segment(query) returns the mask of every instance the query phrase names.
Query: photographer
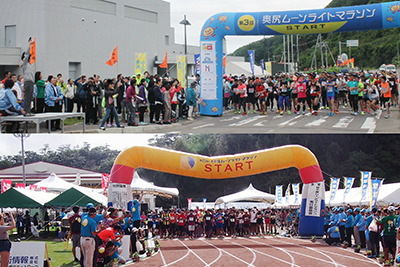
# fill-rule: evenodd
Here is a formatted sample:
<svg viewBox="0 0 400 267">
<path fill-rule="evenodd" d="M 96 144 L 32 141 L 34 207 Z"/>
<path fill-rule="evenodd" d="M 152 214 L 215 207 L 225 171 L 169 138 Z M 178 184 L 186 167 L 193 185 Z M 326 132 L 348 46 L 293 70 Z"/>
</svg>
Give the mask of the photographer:
<svg viewBox="0 0 400 267">
<path fill-rule="evenodd" d="M 11 243 L 9 239 L 8 232 L 8 230 L 11 230 L 15 228 L 15 223 L 13 215 L 9 213 L 4 214 L 0 213 L 0 249 L 1 267 L 5 267 L 8 266 L 10 254 L 11 247 Z M 9 226 L 5 226 L 4 219 L 4 215 L 8 215 L 6 216 L 11 220 L 11 224 Z"/>
<path fill-rule="evenodd" d="M 77 100 L 77 112 L 81 112 L 81 105 L 82 107 L 82 112 L 85 112 L 86 108 L 86 104 L 87 96 L 86 92 L 83 89 L 84 84 L 85 86 L 86 80 L 86 76 L 84 75 L 79 76 L 74 82 L 77 88 L 76 94 L 78 95 Z"/>
<path fill-rule="evenodd" d="M 90 125 L 91 122 L 95 125 L 99 124 L 98 123 L 97 111 L 99 103 L 99 97 L 101 94 L 100 88 L 95 82 L 94 78 L 90 77 L 88 82 L 83 86 L 83 90 L 86 91 L 87 96 L 86 101 L 86 122 L 85 120 L 86 125 Z"/>
</svg>

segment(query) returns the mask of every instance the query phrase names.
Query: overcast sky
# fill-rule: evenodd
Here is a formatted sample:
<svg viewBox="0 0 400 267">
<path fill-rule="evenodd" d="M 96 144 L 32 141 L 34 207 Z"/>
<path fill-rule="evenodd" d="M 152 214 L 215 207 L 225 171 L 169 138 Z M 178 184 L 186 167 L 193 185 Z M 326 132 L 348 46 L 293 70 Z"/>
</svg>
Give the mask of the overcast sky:
<svg viewBox="0 0 400 267">
<path fill-rule="evenodd" d="M 47 144 L 50 146 L 51 150 L 55 150 L 62 145 L 70 144 L 72 147 L 77 146 L 82 147 L 85 141 L 93 147 L 100 146 L 107 144 L 111 146 L 109 148 L 122 150 L 135 145 L 147 145 L 150 138 L 153 138 L 157 135 L 149 134 L 32 134 L 25 140 L 25 150 L 28 150 L 37 152 Z M 15 155 L 21 151 L 21 144 L 20 139 L 18 139 L 12 135 L 6 134 L 0 134 L 0 155 Z"/>
<path fill-rule="evenodd" d="M 215 14 L 223 12 L 246 12 L 269 11 L 301 10 L 314 9 L 320 9 L 326 7 L 332 0 L 310 0 L 306 1 L 292 0 L 249 0 L 245 1 L 239 0 L 200 0 L 164 0 L 171 3 L 171 25 L 175 30 L 175 39 L 176 43 L 184 44 L 184 33 L 183 26 L 179 24 L 186 13 L 187 19 L 192 25 L 187 28 L 188 45 L 199 45 L 200 32 L 205 21 L 210 17 Z M 231 53 L 238 48 L 242 46 L 263 38 L 263 36 L 227 36 L 227 52 Z"/>
</svg>

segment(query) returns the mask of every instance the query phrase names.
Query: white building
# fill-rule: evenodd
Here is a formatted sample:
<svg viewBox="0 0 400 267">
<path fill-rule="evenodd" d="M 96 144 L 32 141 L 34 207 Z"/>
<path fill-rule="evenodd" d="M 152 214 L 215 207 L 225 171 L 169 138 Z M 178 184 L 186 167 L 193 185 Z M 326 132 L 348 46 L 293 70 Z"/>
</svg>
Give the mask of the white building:
<svg viewBox="0 0 400 267">
<path fill-rule="evenodd" d="M 22 52 L 27 50 L 29 37 L 36 37 L 37 56 L 36 69 L 42 71 L 43 75 L 62 73 L 65 79 L 77 77 L 82 74 L 88 75 L 99 74 L 102 78 L 109 77 L 115 77 L 118 72 L 124 75 L 135 75 L 135 53 L 147 53 L 147 70 L 152 74 L 164 74 L 166 69 L 156 69 L 162 62 L 168 49 L 168 60 L 171 76 L 176 78 L 176 55 L 184 55 L 184 45 L 175 44 L 174 28 L 170 27 L 170 3 L 160 0 L 148 0 L 144 1 L 136 0 L 14 0 L 1 2 L 2 15 L 0 17 L 0 36 L 4 36 L 4 43 L 0 43 L 0 78 L 6 69 L 14 73 L 22 73 L 18 66 Z M 194 54 L 199 53 L 199 47 L 193 46 L 188 46 L 188 77 L 194 73 Z M 119 63 L 111 67 L 104 63 L 109 60 L 114 47 L 118 45 Z"/>
</svg>

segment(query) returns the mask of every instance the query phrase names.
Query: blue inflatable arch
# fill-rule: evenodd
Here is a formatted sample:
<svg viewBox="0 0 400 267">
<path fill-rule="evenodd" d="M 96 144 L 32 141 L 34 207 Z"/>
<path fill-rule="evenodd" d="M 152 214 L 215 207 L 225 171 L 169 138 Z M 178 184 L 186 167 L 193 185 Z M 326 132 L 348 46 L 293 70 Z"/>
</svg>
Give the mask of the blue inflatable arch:
<svg viewBox="0 0 400 267">
<path fill-rule="evenodd" d="M 201 80 L 200 89 L 202 101 L 200 107 L 200 114 L 205 115 L 222 115 L 223 111 L 223 70 L 222 66 L 223 56 L 223 38 L 227 35 L 271 35 L 312 34 L 338 32 L 354 31 L 377 30 L 387 28 L 394 28 L 400 26 L 400 2 L 386 2 L 388 3 L 322 9 L 318 10 L 285 11 L 267 12 L 239 13 L 222 13 L 214 15 L 207 20 L 202 28 L 200 40 L 200 68 Z"/>
</svg>

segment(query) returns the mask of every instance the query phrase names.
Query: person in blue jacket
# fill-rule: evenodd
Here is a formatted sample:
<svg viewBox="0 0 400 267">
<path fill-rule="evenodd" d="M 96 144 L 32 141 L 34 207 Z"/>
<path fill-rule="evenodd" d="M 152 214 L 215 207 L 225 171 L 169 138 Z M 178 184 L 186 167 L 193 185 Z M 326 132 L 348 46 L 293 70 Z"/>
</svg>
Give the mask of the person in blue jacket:
<svg viewBox="0 0 400 267">
<path fill-rule="evenodd" d="M 346 240 L 348 243 L 351 248 L 352 240 L 353 230 L 354 224 L 354 220 L 353 213 L 352 209 L 348 209 L 347 212 L 347 216 L 345 220 L 345 224 Z"/>
<path fill-rule="evenodd" d="M 326 235 L 327 231 L 329 228 L 330 219 L 332 215 L 332 213 L 329 208 L 330 207 L 325 207 L 325 210 L 321 210 L 321 216 L 325 217 L 324 218 L 324 231 Z"/>
<path fill-rule="evenodd" d="M 335 244 L 340 243 L 340 234 L 339 227 L 337 225 L 333 225 L 328 229 L 327 234 L 327 238 L 325 240 L 326 243 L 330 245 L 337 245 Z"/>
<path fill-rule="evenodd" d="M 192 115 L 194 107 L 194 105 L 195 107 L 197 102 L 196 99 L 196 94 L 194 90 L 196 88 L 197 84 L 196 82 L 192 82 L 190 86 L 187 91 L 186 103 L 189 107 L 188 118 L 188 120 L 193 120 L 193 116 Z"/>
<path fill-rule="evenodd" d="M 139 198 L 140 199 L 134 199 L 133 201 L 133 205 L 131 209 L 132 219 L 133 223 L 133 227 L 139 228 L 140 226 L 141 219 L 140 216 L 140 203 L 143 197 L 144 193 L 142 192 Z"/>
<path fill-rule="evenodd" d="M 57 85 L 57 79 L 55 76 L 49 75 L 48 79 L 48 83 L 46 87 L 45 88 L 45 112 L 62 112 L 62 105 L 64 97 L 61 87 Z M 53 131 L 62 129 L 60 127 L 60 119 L 56 119 L 58 120 L 51 120 L 51 130 Z"/>
<path fill-rule="evenodd" d="M 338 225 L 338 208 L 336 207 L 335 206 L 332 210 L 332 215 L 330 219 L 330 224 L 328 225 L 331 225 L 329 226 Z"/>
<path fill-rule="evenodd" d="M 358 226 L 360 238 L 361 248 L 366 248 L 366 238 L 365 233 L 366 223 L 365 219 L 366 219 L 365 215 L 366 213 L 366 209 L 362 209 L 361 212 L 361 218 L 356 225 L 357 228 Z"/>
<path fill-rule="evenodd" d="M 15 116 L 19 115 L 19 111 L 21 114 L 25 114 L 25 110 L 19 105 L 17 101 L 17 97 L 15 95 L 11 90 L 12 87 L 13 89 L 14 84 L 13 80 L 9 79 L 8 78 L 5 82 L 4 86 L 6 86 L 2 89 L 0 89 L 0 112 L 1 116 Z M 14 132 L 18 130 L 19 124 L 18 122 L 12 122 L 11 125 L 7 125 L 6 130 L 7 134 L 8 133 Z"/>
<path fill-rule="evenodd" d="M 345 225 L 346 221 L 345 221 L 347 217 L 343 207 L 341 207 L 339 208 L 338 219 L 338 224 L 340 232 L 341 242 L 345 241 L 346 240 L 345 231 Z"/>
<path fill-rule="evenodd" d="M 363 216 L 360 213 L 360 208 L 357 207 L 354 211 L 354 222 L 353 233 L 355 241 L 355 246 L 361 246 L 361 240 L 359 227 L 359 223 L 363 220 Z"/>
</svg>

